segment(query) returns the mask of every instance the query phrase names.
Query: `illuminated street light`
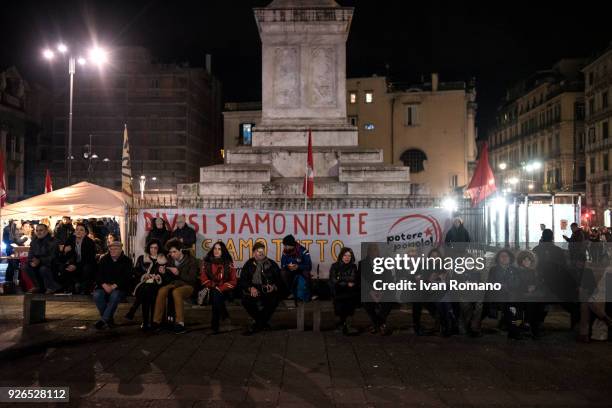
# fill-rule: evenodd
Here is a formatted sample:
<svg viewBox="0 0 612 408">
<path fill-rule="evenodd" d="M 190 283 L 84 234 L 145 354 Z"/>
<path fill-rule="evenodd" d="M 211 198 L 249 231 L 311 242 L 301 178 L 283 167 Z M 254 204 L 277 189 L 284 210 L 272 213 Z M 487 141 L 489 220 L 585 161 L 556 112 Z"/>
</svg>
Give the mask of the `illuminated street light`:
<svg viewBox="0 0 612 408">
<path fill-rule="evenodd" d="M 97 47 L 95 47 L 90 50 L 89 55 L 91 61 L 99 65 L 106 63 L 108 59 L 107 53 L 104 49 Z"/>
<path fill-rule="evenodd" d="M 507 167 L 507 163 L 503 162 L 501 163 L 500 163 L 498 167 L 499 167 L 500 170 L 505 170 Z"/>
<path fill-rule="evenodd" d="M 508 183 L 513 185 L 518 184 L 519 180 L 517 177 L 512 177 L 506 181 L 508 182 Z"/>
<path fill-rule="evenodd" d="M 528 186 L 529 189 L 533 189 L 534 188 L 534 184 L 530 183 Z"/>
<path fill-rule="evenodd" d="M 74 77 L 76 70 L 76 64 L 83 66 L 88 62 L 84 57 L 80 55 L 76 57 L 70 54 L 68 45 L 60 42 L 56 47 L 59 53 L 68 56 L 69 91 L 69 103 L 68 126 L 68 143 L 67 166 L 67 178 L 68 184 L 71 184 L 72 166 L 72 159 L 74 159 L 72 148 L 73 109 L 74 81 Z M 101 65 L 108 61 L 108 54 L 104 49 L 97 46 L 94 46 L 89 53 L 91 61 L 99 65 Z M 48 60 L 53 60 L 55 57 L 55 53 L 50 49 L 48 48 L 43 51 L 43 57 Z M 89 156 L 91 159 L 91 154 Z"/>
<path fill-rule="evenodd" d="M 442 208 L 452 213 L 458 209 L 457 202 L 453 198 L 447 197 L 441 203 Z"/>
</svg>

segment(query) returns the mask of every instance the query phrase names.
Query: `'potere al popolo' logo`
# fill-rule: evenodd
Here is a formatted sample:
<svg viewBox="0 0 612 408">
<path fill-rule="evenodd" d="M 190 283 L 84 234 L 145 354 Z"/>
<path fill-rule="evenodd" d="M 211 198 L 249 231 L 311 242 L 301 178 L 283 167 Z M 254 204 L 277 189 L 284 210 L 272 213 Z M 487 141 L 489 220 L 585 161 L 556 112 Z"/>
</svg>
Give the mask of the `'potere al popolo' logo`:
<svg viewBox="0 0 612 408">
<path fill-rule="evenodd" d="M 391 226 L 387 235 L 387 243 L 396 244 L 396 249 L 412 246 L 419 247 L 424 247 L 428 246 L 433 247 L 441 243 L 442 239 L 442 230 L 437 220 L 433 217 L 420 214 L 411 214 L 403 217 L 399 219 Z"/>
</svg>

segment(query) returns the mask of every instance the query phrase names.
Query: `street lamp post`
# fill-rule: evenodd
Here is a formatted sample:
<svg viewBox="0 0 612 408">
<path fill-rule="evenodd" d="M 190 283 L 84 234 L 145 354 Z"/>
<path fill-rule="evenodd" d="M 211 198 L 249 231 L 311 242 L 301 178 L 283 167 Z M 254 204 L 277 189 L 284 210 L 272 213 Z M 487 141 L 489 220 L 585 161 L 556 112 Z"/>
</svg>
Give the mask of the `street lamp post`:
<svg viewBox="0 0 612 408">
<path fill-rule="evenodd" d="M 68 62 L 69 86 L 69 104 L 68 127 L 68 154 L 66 158 L 67 162 L 67 184 L 71 185 L 72 161 L 74 158 L 72 152 L 73 134 L 72 136 L 73 124 L 73 106 L 74 84 L 74 76 L 76 72 L 76 62 L 83 66 L 86 64 L 87 60 L 81 56 L 76 57 L 73 55 L 68 55 Z M 98 47 L 93 47 L 89 53 L 90 61 L 100 65 L 107 61 L 107 55 L 106 51 Z M 47 47 L 43 52 L 43 57 L 51 62 L 55 57 L 55 52 Z M 60 54 L 65 55 L 69 52 L 68 46 L 62 43 L 57 45 L 57 50 Z"/>
<path fill-rule="evenodd" d="M 145 175 L 141 175 L 139 181 L 140 192 L 140 196 L 141 200 L 144 200 L 144 194 L 146 183 L 146 177 Z"/>
</svg>

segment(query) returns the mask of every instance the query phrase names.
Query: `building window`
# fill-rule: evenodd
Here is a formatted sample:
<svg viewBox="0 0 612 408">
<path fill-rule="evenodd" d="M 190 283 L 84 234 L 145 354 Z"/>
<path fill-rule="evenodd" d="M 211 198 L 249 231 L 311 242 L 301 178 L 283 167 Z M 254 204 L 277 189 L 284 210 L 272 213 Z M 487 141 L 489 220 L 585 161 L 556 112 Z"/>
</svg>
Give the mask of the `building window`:
<svg viewBox="0 0 612 408">
<path fill-rule="evenodd" d="M 608 171 L 609 167 L 609 157 L 608 153 L 604 153 L 602 156 L 602 161 L 603 171 Z"/>
<path fill-rule="evenodd" d="M 594 81 L 594 76 L 593 72 L 589 72 L 588 77 L 588 86 L 592 86 Z"/>
<path fill-rule="evenodd" d="M 349 94 L 349 100 L 350 104 L 354 104 L 357 103 L 357 92 L 353 91 L 352 90 Z"/>
<path fill-rule="evenodd" d="M 450 178 L 450 188 L 453 189 L 458 187 L 458 175 L 451 175 Z"/>
<path fill-rule="evenodd" d="M 585 114 L 584 110 L 585 108 L 584 104 L 582 103 L 576 103 L 575 106 L 575 119 L 578 120 L 584 120 Z"/>
<path fill-rule="evenodd" d="M 607 140 L 609 136 L 609 122 L 605 121 L 607 122 L 602 122 L 602 136 L 603 140 Z"/>
<path fill-rule="evenodd" d="M 610 194 L 610 186 L 608 183 L 604 183 L 603 185 L 602 183 L 602 195 L 604 198 L 608 198 Z"/>
<path fill-rule="evenodd" d="M 349 123 L 353 126 L 357 126 L 358 124 L 358 117 L 356 116 L 349 116 Z"/>
<path fill-rule="evenodd" d="M 241 145 L 248 146 L 252 145 L 252 128 L 255 124 L 247 123 L 240 124 L 239 144 Z"/>
<path fill-rule="evenodd" d="M 404 165 L 410 167 L 410 173 L 416 173 L 420 172 L 424 170 L 424 163 L 427 159 L 426 154 L 422 150 L 416 149 L 410 149 L 403 152 L 400 158 Z"/>
<path fill-rule="evenodd" d="M 590 173 L 591 174 L 595 173 L 596 170 L 595 157 L 590 157 L 589 165 L 589 169 Z"/>
<path fill-rule="evenodd" d="M 419 124 L 418 111 L 418 105 L 406 105 L 405 108 L 405 126 L 409 127 L 411 126 L 415 126 Z"/>
<path fill-rule="evenodd" d="M 589 116 L 591 116 L 593 115 L 595 111 L 595 107 L 594 98 L 590 98 L 588 104 L 589 102 L 588 109 L 589 107 L 588 112 Z"/>
<path fill-rule="evenodd" d="M 365 103 L 372 103 L 373 101 L 373 91 L 366 91 L 365 94 Z"/>
<path fill-rule="evenodd" d="M 371 131 L 375 129 L 375 127 L 373 123 L 367 123 L 364 125 L 364 129 L 368 131 Z"/>
<path fill-rule="evenodd" d="M 608 92 L 606 91 L 604 92 L 602 92 L 602 109 L 604 109 L 608 108 Z"/>
<path fill-rule="evenodd" d="M 16 174 L 9 174 L 8 179 L 8 190 L 17 190 Z"/>
<path fill-rule="evenodd" d="M 590 127 L 588 131 L 588 138 L 589 144 L 595 143 L 596 140 L 595 129 L 594 127 Z"/>
<path fill-rule="evenodd" d="M 156 89 L 160 87 L 159 79 L 155 78 L 157 79 L 152 79 L 151 82 L 151 86 L 152 88 L 156 88 Z"/>
</svg>

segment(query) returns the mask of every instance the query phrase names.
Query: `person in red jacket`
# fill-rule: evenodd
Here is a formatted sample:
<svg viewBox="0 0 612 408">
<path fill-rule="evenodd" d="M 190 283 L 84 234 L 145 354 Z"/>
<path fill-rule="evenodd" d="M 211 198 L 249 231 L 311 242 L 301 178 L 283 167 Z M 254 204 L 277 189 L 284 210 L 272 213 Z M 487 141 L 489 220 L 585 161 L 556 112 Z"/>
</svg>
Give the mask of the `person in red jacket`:
<svg viewBox="0 0 612 408">
<path fill-rule="evenodd" d="M 211 327 L 214 334 L 218 334 L 220 321 L 229 317 L 225 302 L 231 295 L 237 284 L 236 270 L 232 258 L 223 242 L 219 241 L 214 244 L 212 249 L 207 254 L 202 265 L 201 274 L 201 281 L 203 285 L 210 290 L 210 302 L 212 306 L 212 318 Z"/>
</svg>

